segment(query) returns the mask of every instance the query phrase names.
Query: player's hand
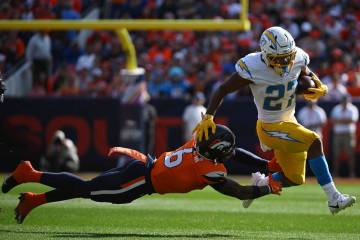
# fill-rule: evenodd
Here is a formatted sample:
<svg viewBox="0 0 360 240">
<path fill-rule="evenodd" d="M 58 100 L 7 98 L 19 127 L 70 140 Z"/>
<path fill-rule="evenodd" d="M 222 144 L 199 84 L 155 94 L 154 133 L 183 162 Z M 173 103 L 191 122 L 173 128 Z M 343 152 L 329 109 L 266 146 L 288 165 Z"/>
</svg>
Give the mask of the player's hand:
<svg viewBox="0 0 360 240">
<path fill-rule="evenodd" d="M 268 183 L 271 190 L 271 193 L 274 194 L 280 195 L 282 190 L 282 186 L 281 182 L 277 181 L 273 179 L 271 173 L 269 176 L 269 183 Z"/>
<path fill-rule="evenodd" d="M 216 125 L 213 120 L 214 116 L 210 114 L 205 114 L 202 119 L 200 123 L 193 129 L 193 133 L 196 133 L 196 139 L 200 141 L 202 141 L 203 137 L 204 134 L 205 136 L 205 140 L 208 140 L 209 136 L 208 132 L 210 127 L 212 129 L 212 133 L 214 134 L 216 129 Z"/>
<path fill-rule="evenodd" d="M 311 77 L 312 79 L 315 83 L 316 88 L 309 88 L 308 91 L 312 92 L 308 94 L 304 94 L 304 98 L 307 100 L 312 101 L 316 100 L 321 97 L 326 95 L 328 91 L 328 89 L 326 85 L 321 82 L 317 75 L 313 73 Z"/>
</svg>

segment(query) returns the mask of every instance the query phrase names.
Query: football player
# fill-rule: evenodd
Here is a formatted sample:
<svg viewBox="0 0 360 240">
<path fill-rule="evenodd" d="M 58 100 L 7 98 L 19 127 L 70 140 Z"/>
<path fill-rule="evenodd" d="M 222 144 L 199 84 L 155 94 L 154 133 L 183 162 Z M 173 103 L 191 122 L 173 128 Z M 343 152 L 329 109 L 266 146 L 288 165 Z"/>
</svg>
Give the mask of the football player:
<svg viewBox="0 0 360 240">
<path fill-rule="evenodd" d="M 2 78 L 0 76 L 0 102 L 1 104 L 4 100 L 4 94 L 6 90 L 6 87 Z"/>
<path fill-rule="evenodd" d="M 208 129 L 215 131 L 216 127 L 213 121 L 214 114 L 226 95 L 249 84 L 258 113 L 258 119 L 256 127 L 258 137 L 263 151 L 273 149 L 276 160 L 283 169 L 283 173 L 279 172 L 272 174 L 274 180 L 281 181 L 284 187 L 304 184 L 305 178 L 306 159 L 308 159 L 309 165 L 328 198 L 328 206 L 331 213 L 336 213 L 350 206 L 356 201 L 355 197 L 340 193 L 335 186 L 324 155 L 321 139 L 316 133 L 300 125 L 295 118 L 295 91 L 300 74 L 309 75 L 315 83 L 316 87 L 307 89 L 310 93 L 304 94 L 304 98 L 310 101 L 315 100 L 327 94 L 327 87 L 319 79 L 315 73 L 311 72 L 308 66 L 310 60 L 308 54 L 295 45 L 295 41 L 289 32 L 280 27 L 270 27 L 263 32 L 260 39 L 260 52 L 251 53 L 240 59 L 235 65 L 236 71 L 214 92 L 209 103 L 206 114 L 195 129 L 197 139 L 201 141 L 203 137 L 208 138 Z M 260 184 L 265 184 L 267 180 L 262 178 L 260 174 L 253 174 L 253 183 Z M 244 207 L 248 207 L 252 201 L 244 201 Z"/>
<path fill-rule="evenodd" d="M 121 154 L 128 155 L 132 159 L 124 166 L 107 171 L 89 181 L 84 180 L 75 175 L 65 172 L 60 173 L 42 172 L 35 170 L 28 161 L 21 162 L 10 176 L 3 182 L 2 191 L 6 193 L 19 184 L 31 182 L 39 182 L 55 189 L 41 194 L 29 192 L 20 194 L 19 203 L 15 210 L 17 223 L 22 223 L 31 210 L 43 204 L 77 198 L 86 198 L 94 201 L 121 204 L 128 203 L 147 194 L 157 193 L 161 194 L 172 193 L 185 193 L 197 189 L 201 189 L 209 185 L 219 192 L 242 200 L 257 198 L 271 193 L 279 194 L 281 190 L 281 183 L 272 181 L 271 175 L 266 186 L 243 186 L 226 176 L 226 170 L 223 162 L 230 158 L 235 156 L 235 137 L 231 130 L 222 125 L 217 125 L 216 131 L 211 135 L 207 141 L 198 142 L 193 139 L 174 151 L 164 153 L 154 160 L 135 150 L 118 147 L 112 148 L 109 153 L 109 157 L 116 157 Z"/>
</svg>

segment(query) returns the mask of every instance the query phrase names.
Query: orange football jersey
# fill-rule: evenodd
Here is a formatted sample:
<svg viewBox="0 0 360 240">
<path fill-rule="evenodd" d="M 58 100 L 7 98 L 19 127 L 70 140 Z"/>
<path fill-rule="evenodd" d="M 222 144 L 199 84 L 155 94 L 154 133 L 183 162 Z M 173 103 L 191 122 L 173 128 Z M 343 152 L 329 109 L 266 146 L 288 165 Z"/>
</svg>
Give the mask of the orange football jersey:
<svg viewBox="0 0 360 240">
<path fill-rule="evenodd" d="M 195 150 L 195 141 L 191 140 L 179 148 L 174 151 L 163 153 L 159 158 L 155 160 L 151 175 L 152 184 L 156 192 L 161 194 L 168 193 L 185 193 L 197 189 L 203 189 L 205 186 L 221 181 L 226 174 L 226 169 L 224 165 L 220 163 L 215 163 L 209 160 L 204 159 L 198 155 Z"/>
</svg>

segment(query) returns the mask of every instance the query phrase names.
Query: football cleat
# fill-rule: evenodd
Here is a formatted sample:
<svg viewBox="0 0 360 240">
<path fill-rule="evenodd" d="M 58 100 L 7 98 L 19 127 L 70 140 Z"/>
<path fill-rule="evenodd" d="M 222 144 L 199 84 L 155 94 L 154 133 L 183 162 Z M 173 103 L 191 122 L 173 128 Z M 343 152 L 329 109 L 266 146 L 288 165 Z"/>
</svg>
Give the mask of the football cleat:
<svg viewBox="0 0 360 240">
<path fill-rule="evenodd" d="M 33 178 L 33 177 L 37 172 L 32 166 L 30 162 L 28 161 L 21 161 L 18 165 L 13 173 L 8 177 L 4 180 L 2 187 L 2 192 L 5 193 L 9 192 L 11 189 L 18 185 L 22 183 L 28 182 L 28 180 L 37 178 Z"/>
<path fill-rule="evenodd" d="M 356 201 L 356 197 L 347 195 L 348 194 L 341 194 L 339 195 L 338 195 L 337 199 L 333 201 L 328 201 L 328 205 L 329 209 L 332 214 L 335 214 L 342 210 L 346 209 L 347 207 L 351 207 Z"/>
<path fill-rule="evenodd" d="M 260 186 L 267 185 L 266 180 L 265 182 L 266 178 L 265 175 L 260 173 L 261 172 L 255 172 L 257 173 L 252 173 L 252 179 L 251 177 L 252 184 L 250 185 L 256 186 Z M 255 200 L 253 199 L 242 200 L 242 204 L 244 208 L 249 208 L 252 203 Z"/>
<path fill-rule="evenodd" d="M 36 194 L 29 192 L 25 192 L 27 193 L 21 193 L 19 199 L 20 200 L 16 208 L 15 209 L 15 218 L 18 224 L 24 223 L 23 222 L 24 220 L 31 210 L 38 206 L 39 204 L 35 197 L 37 195 Z"/>
</svg>

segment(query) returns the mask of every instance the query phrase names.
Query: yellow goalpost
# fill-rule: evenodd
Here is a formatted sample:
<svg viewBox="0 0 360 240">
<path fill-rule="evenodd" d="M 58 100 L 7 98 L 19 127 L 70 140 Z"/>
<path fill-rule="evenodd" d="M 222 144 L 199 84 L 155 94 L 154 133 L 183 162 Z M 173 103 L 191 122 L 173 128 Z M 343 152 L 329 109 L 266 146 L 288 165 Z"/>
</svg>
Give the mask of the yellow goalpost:
<svg viewBox="0 0 360 240">
<path fill-rule="evenodd" d="M 152 30 L 163 30 L 184 31 L 188 30 L 197 31 L 246 31 L 250 29 L 250 22 L 248 18 L 248 0 L 240 0 L 241 6 L 241 10 L 239 19 L 224 20 L 218 19 L 175 20 L 165 19 L 135 19 L 113 20 L 88 20 L 84 21 L 80 20 L 33 20 L 29 21 L 19 20 L 0 20 L 0 31 L 11 30 L 27 31 L 38 30 L 62 31 L 71 29 L 76 30 L 81 30 L 85 29 L 94 30 L 111 30 L 115 31 L 122 45 L 124 50 L 127 54 L 127 69 L 131 71 L 137 69 L 136 51 L 127 30 L 135 31 Z"/>
</svg>

